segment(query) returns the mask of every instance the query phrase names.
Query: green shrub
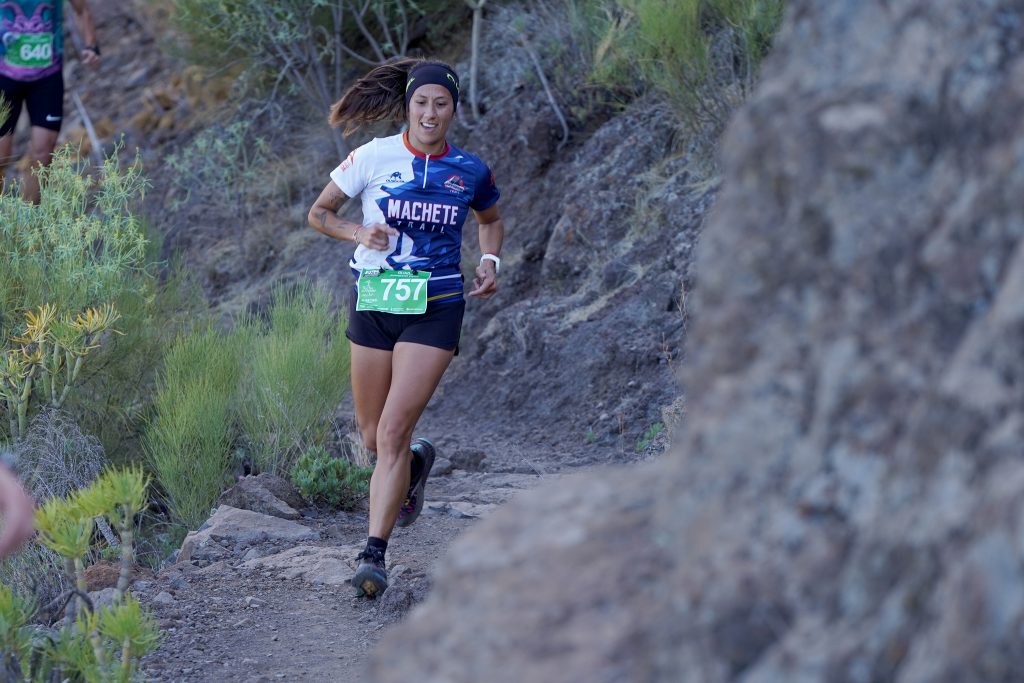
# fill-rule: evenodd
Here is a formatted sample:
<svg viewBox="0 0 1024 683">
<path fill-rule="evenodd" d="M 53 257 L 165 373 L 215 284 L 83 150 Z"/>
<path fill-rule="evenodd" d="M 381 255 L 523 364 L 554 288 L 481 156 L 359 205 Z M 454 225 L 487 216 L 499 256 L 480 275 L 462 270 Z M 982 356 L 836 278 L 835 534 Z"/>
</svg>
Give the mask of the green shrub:
<svg viewBox="0 0 1024 683">
<path fill-rule="evenodd" d="M 664 430 L 664 424 L 660 422 L 656 422 L 648 427 L 637 442 L 635 446 L 635 451 L 641 454 Z"/>
<path fill-rule="evenodd" d="M 286 476 L 301 453 L 311 446 L 323 445 L 331 434 L 332 416 L 348 385 L 348 345 L 343 335 L 344 321 L 330 312 L 330 296 L 320 289 L 298 284 L 290 289 L 275 288 L 267 317 L 243 316 L 229 333 L 207 328 L 184 336 L 168 351 L 155 403 L 155 411 L 145 437 L 146 451 L 175 520 L 194 528 L 204 521 L 222 490 L 236 444 L 244 449 L 256 470 Z"/>
<path fill-rule="evenodd" d="M 176 212 L 190 202 L 203 202 L 215 204 L 229 212 L 247 219 L 259 204 L 258 196 L 266 196 L 266 168 L 271 157 L 266 140 L 252 133 L 252 120 L 246 119 L 205 128 L 186 146 L 166 157 L 166 164 L 172 172 L 171 185 L 177 193 L 170 207 Z"/>
<path fill-rule="evenodd" d="M 230 335 L 208 327 L 195 330 L 179 339 L 167 352 L 154 404 L 154 414 L 146 430 L 144 441 L 147 458 L 163 491 L 173 519 L 195 528 L 205 521 L 222 490 L 230 461 L 231 444 L 236 436 L 233 421 L 237 388 L 241 377 L 241 352 L 235 345 L 239 340 L 238 334 Z"/>
<path fill-rule="evenodd" d="M 84 429 L 99 435 L 108 454 L 117 461 L 136 458 L 138 421 L 148 405 L 151 386 L 163 352 L 181 321 L 189 318 L 182 312 L 196 305 L 184 278 L 172 273 L 162 284 L 158 279 L 159 244 L 148 239 L 145 225 L 133 208 L 142 199 L 146 183 L 138 159 L 125 168 L 114 153 L 97 171 L 75 161 L 69 148 L 58 149 L 50 166 L 40 170 L 41 200 L 39 205 L 26 204 L 15 191 L 0 194 L 0 340 L 7 340 L 22 328 L 26 313 L 45 305 L 73 317 L 89 308 L 111 307 L 121 316 L 116 325 L 120 334 L 103 334 L 101 346 L 91 349 L 64 407 Z M 0 404 L 0 441 L 11 423 Z M 25 415 L 30 421 L 34 408 Z"/>
<path fill-rule="evenodd" d="M 413 24 L 431 6 L 447 10 L 447 0 L 175 0 L 172 18 L 187 47 L 183 56 L 204 68 L 234 71 L 241 89 L 251 95 L 270 95 L 261 99 L 266 102 L 273 102 L 281 89 L 288 98 L 300 98 L 313 111 L 323 116 L 349 83 L 351 75 L 346 68 L 353 65 L 379 64 L 392 57 L 406 54 Z M 347 153 L 339 131 L 333 137 L 340 157 Z"/>
<path fill-rule="evenodd" d="M 330 312 L 331 297 L 322 289 L 299 284 L 289 289 L 276 287 L 267 319 L 250 318 L 242 327 L 251 339 L 240 399 L 240 421 L 246 445 L 257 470 L 286 477 L 300 454 L 310 446 L 323 445 L 330 435 L 331 419 L 348 386 L 348 343 L 344 335 L 344 320 Z"/>
<path fill-rule="evenodd" d="M 0 273 L 0 332 L 20 323 L 21 312 L 48 303 L 63 311 L 80 311 L 90 306 L 117 304 L 123 293 L 134 289 L 145 276 L 146 241 L 137 218 L 130 212 L 131 203 L 141 197 L 145 184 L 138 161 L 123 169 L 115 154 L 104 163 L 101 181 L 94 181 L 86 172 L 86 168 L 73 160 L 69 148 L 57 150 L 50 166 L 40 169 L 41 198 L 39 206 L 27 203 L 15 192 L 0 193 L 0 251 L 4 261 Z"/>
<path fill-rule="evenodd" d="M 69 397 L 65 408 L 82 428 L 99 439 L 111 462 L 123 464 L 137 460 L 142 450 L 141 438 L 146 416 L 151 410 L 156 390 L 156 379 L 165 353 L 177 337 L 197 324 L 198 312 L 207 308 L 202 292 L 192 273 L 176 262 L 159 264 L 160 278 L 146 276 L 139 287 L 119 296 L 118 308 L 121 318 L 117 326 L 121 333 L 108 336 L 103 345 L 94 351 L 83 368 L 79 385 Z M 147 258 L 147 271 L 157 271 L 158 244 L 149 243 L 151 256 Z"/>
<path fill-rule="evenodd" d="M 671 105 L 683 128 L 716 136 L 733 108 L 746 96 L 756 79 L 757 71 L 781 22 L 784 0 L 532 0 L 525 9 L 505 8 L 503 39 L 513 42 L 528 41 L 544 59 L 546 73 L 575 126 L 587 125 L 589 119 L 650 92 Z"/>
<path fill-rule="evenodd" d="M 717 134 L 735 106 L 748 94 L 754 83 L 758 68 L 781 22 L 784 0 L 614 0 L 612 8 L 607 0 L 596 0 L 604 9 L 604 14 L 617 19 L 608 23 L 602 60 L 595 62 L 594 78 L 600 83 L 615 88 L 653 89 L 674 104 L 683 122 L 694 131 L 709 129 Z"/>
<path fill-rule="evenodd" d="M 368 495 L 370 478 L 373 472 L 372 468 L 360 467 L 345 460 L 334 458 L 322 447 L 314 447 L 305 452 L 291 470 L 291 480 L 306 498 L 318 503 L 324 503 L 335 508 L 350 509 Z"/>
</svg>

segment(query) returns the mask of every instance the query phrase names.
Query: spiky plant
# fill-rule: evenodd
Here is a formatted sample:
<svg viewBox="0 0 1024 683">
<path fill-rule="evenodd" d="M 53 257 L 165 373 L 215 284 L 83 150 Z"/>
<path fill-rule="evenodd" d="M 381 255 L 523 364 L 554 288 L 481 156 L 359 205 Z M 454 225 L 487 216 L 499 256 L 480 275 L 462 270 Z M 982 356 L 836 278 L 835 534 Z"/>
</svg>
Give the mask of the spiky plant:
<svg viewBox="0 0 1024 683">
<path fill-rule="evenodd" d="M 148 506 L 147 491 L 150 479 L 138 465 L 118 470 L 108 470 L 93 487 L 99 497 L 106 505 L 103 515 L 117 528 L 121 539 L 121 564 L 115 599 L 120 601 L 128 586 L 131 567 L 134 560 L 134 518 Z"/>
<path fill-rule="evenodd" d="M 152 650 L 159 640 L 159 631 L 155 618 L 143 609 L 140 603 L 133 597 L 129 595 L 110 607 L 101 611 L 98 624 L 100 633 L 114 642 L 119 649 L 121 655 L 118 680 L 124 683 L 128 683 L 133 675 L 136 661 Z"/>
<path fill-rule="evenodd" d="M 24 331 L 8 340 L 0 339 L 0 347 L 11 345 L 3 350 L 0 362 L 0 397 L 4 400 L 8 412 L 12 436 L 17 440 L 24 438 L 28 424 L 30 402 L 35 395 L 40 403 L 54 409 L 60 408 L 78 382 L 85 357 L 99 346 L 102 335 L 108 331 L 120 334 L 113 326 L 121 317 L 112 304 L 89 308 L 75 315 L 60 313 L 56 306 L 47 303 L 25 313 Z"/>
</svg>

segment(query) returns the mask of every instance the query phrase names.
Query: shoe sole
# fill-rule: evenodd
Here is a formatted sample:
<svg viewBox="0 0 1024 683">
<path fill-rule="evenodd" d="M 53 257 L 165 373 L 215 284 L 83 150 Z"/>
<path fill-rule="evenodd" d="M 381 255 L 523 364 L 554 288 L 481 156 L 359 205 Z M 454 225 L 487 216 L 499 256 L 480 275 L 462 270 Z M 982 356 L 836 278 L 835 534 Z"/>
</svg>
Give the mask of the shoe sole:
<svg viewBox="0 0 1024 683">
<path fill-rule="evenodd" d="M 416 501 L 416 505 L 412 513 L 397 521 L 397 526 L 403 527 L 407 527 L 416 521 L 422 509 L 424 502 L 424 498 L 425 484 L 428 477 L 436 456 L 436 450 L 433 444 L 428 439 L 420 437 L 414 440 L 413 445 L 419 443 L 425 446 L 423 457 L 424 459 L 423 470 L 421 476 L 420 481 L 412 493 L 417 496 Z"/>
<path fill-rule="evenodd" d="M 384 592 L 388 586 L 387 580 L 374 570 L 368 570 L 364 571 L 358 571 L 351 581 L 356 590 L 356 597 L 376 598 L 380 594 Z"/>
</svg>

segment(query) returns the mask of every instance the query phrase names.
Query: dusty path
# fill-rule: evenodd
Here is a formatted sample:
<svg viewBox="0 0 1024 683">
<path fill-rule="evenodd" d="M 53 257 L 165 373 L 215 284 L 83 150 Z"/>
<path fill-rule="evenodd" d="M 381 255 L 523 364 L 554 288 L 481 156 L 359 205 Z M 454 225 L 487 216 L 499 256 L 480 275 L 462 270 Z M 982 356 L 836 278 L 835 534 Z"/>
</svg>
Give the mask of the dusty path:
<svg viewBox="0 0 1024 683">
<path fill-rule="evenodd" d="M 434 437 L 440 452 L 454 462 L 450 473 L 430 477 L 425 512 L 413 527 L 395 530 L 388 556 L 394 584 L 403 589 L 376 601 L 354 598 L 350 586 L 313 585 L 302 578 L 281 578 L 282 570 L 249 570 L 241 567 L 245 553 L 272 555 L 301 544 L 270 544 L 229 550 L 230 557 L 201 568 L 183 562 L 168 568 L 136 594 L 154 609 L 165 632 L 163 644 L 145 663 L 146 674 L 154 681 L 329 681 L 341 683 L 364 681 L 369 652 L 386 627 L 399 619 L 429 591 L 431 566 L 458 534 L 520 491 L 557 477 L 585 460 L 606 461 L 622 457 L 610 449 L 598 450 L 581 443 L 565 443 L 562 450 L 551 449 L 551 422 L 532 439 L 510 440 L 504 436 L 498 407 L 476 416 L 449 415 L 442 399 L 425 414 L 419 433 Z M 342 513 L 308 516 L 300 522 L 318 531 L 318 540 L 300 545 L 341 549 L 346 557 L 353 557 L 366 537 L 366 513 Z"/>
</svg>

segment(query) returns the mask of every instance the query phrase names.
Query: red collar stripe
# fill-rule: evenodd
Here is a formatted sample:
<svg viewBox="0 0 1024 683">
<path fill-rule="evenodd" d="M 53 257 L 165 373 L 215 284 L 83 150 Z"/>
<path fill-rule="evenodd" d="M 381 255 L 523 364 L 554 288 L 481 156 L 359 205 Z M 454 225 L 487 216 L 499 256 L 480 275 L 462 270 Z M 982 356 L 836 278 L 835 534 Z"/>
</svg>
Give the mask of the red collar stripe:
<svg viewBox="0 0 1024 683">
<path fill-rule="evenodd" d="M 403 134 L 403 141 L 408 151 L 420 159 L 426 159 L 427 155 L 413 147 L 410 142 L 408 131 Z M 449 153 L 451 148 L 449 144 L 445 140 L 445 146 L 444 151 L 440 154 L 435 154 L 429 155 L 433 158 L 437 158 L 445 156 Z"/>
</svg>

